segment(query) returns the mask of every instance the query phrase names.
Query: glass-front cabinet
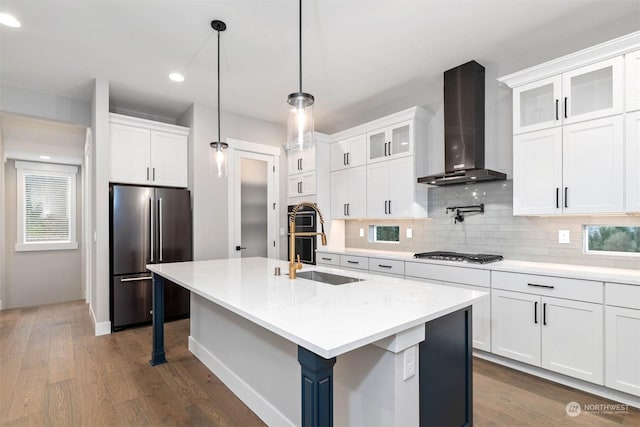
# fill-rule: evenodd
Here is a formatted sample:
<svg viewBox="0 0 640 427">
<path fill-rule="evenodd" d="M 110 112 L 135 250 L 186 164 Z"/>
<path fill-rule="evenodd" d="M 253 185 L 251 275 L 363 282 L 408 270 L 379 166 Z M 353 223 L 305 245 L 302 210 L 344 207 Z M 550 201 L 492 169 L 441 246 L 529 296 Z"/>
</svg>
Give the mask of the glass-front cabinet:
<svg viewBox="0 0 640 427">
<path fill-rule="evenodd" d="M 391 158 L 413 155 L 413 121 L 407 121 L 395 125 L 373 131 L 367 133 L 367 162 L 370 163 L 387 160 Z"/>
<path fill-rule="evenodd" d="M 623 57 L 617 57 L 585 66 L 557 75 L 514 88 L 514 135 L 592 119 L 618 114 L 622 112 L 623 69 L 624 65 Z"/>
</svg>

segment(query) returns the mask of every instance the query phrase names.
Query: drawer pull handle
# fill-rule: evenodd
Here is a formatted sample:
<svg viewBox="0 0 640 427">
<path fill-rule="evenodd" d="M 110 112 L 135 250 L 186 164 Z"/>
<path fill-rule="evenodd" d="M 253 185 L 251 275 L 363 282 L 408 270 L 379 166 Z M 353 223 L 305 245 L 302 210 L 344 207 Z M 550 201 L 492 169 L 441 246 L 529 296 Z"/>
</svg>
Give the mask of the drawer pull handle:
<svg viewBox="0 0 640 427">
<path fill-rule="evenodd" d="M 122 278 L 119 280 L 122 282 L 130 282 L 144 280 L 151 280 L 154 278 L 151 276 L 148 276 L 144 277 L 140 277 Z"/>
<path fill-rule="evenodd" d="M 359 261 L 355 261 L 347 260 L 348 263 L 353 264 L 359 264 Z"/>
<path fill-rule="evenodd" d="M 528 283 L 528 286 L 542 288 L 550 289 L 554 289 L 554 286 L 549 285 L 545 285 L 537 284 Z"/>
<path fill-rule="evenodd" d="M 393 266 L 389 265 L 378 264 L 379 267 L 384 268 L 393 268 L 391 267 Z"/>
<path fill-rule="evenodd" d="M 322 260 L 331 261 L 332 261 L 332 258 L 325 257 L 321 257 Z"/>
</svg>

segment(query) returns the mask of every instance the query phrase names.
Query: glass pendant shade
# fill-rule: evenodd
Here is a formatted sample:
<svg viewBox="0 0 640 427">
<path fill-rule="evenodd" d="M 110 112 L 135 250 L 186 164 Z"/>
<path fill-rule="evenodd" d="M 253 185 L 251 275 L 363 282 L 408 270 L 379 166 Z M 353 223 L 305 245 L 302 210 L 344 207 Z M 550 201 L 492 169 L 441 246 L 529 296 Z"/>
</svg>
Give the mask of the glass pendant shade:
<svg viewBox="0 0 640 427">
<path fill-rule="evenodd" d="M 286 150 L 296 150 L 300 151 L 309 149 L 313 147 L 314 139 L 314 129 L 313 106 L 314 100 L 313 96 L 307 93 L 297 92 L 288 96 L 289 112 L 287 123 L 287 139 Z"/>
<path fill-rule="evenodd" d="M 228 157 L 227 152 L 228 144 L 221 142 L 211 142 L 210 145 L 211 148 L 210 153 L 210 160 L 211 172 L 215 174 L 218 178 L 222 178 L 227 177 L 228 163 Z"/>
</svg>

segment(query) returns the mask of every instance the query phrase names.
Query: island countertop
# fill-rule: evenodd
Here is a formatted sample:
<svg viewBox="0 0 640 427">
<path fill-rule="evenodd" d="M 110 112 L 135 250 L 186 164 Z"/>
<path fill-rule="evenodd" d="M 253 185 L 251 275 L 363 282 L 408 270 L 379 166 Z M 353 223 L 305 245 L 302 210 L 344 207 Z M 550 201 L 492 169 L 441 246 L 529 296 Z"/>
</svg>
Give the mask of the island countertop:
<svg viewBox="0 0 640 427">
<path fill-rule="evenodd" d="M 360 278 L 365 280 L 337 286 L 299 278 L 291 280 L 286 276 L 289 262 L 255 257 L 146 265 L 149 270 L 186 288 L 198 295 L 239 315 L 327 359 L 332 358 L 468 306 L 479 299 L 487 297 L 487 293 L 440 285 L 317 266 L 304 266 L 302 271 L 316 270 Z M 274 276 L 274 267 L 280 267 L 282 276 Z"/>
</svg>

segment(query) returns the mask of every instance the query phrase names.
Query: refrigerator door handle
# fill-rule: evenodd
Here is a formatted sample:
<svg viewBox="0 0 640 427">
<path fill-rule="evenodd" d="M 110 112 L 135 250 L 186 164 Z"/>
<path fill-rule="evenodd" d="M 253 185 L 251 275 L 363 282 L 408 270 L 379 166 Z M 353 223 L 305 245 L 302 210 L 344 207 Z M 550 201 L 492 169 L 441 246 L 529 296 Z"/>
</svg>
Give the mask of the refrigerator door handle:
<svg viewBox="0 0 640 427">
<path fill-rule="evenodd" d="M 149 198 L 150 212 L 149 230 L 150 240 L 150 262 L 155 262 L 154 257 L 154 236 L 155 232 L 154 227 L 154 207 L 153 198 Z"/>
<path fill-rule="evenodd" d="M 136 277 L 122 278 L 121 277 L 120 282 L 133 282 L 143 280 L 151 280 L 154 278 L 151 276 L 148 276 L 144 277 Z"/>
<path fill-rule="evenodd" d="M 163 216 L 162 201 L 162 197 L 158 198 L 158 211 L 159 217 L 158 221 L 159 235 L 159 262 L 163 262 Z"/>
</svg>

